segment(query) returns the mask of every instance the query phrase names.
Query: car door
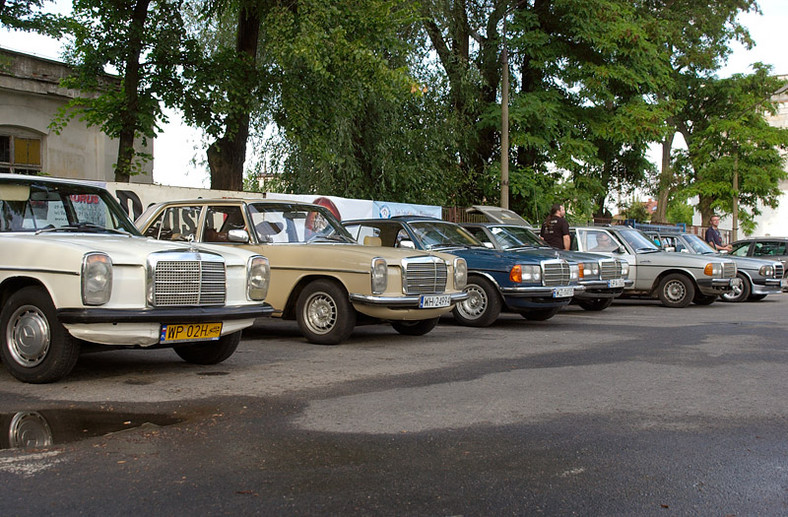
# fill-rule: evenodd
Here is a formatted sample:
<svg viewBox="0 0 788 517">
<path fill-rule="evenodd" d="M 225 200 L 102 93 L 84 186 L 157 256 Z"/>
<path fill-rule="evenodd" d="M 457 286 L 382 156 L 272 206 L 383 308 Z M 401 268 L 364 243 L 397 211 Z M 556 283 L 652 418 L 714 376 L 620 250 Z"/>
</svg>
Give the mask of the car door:
<svg viewBox="0 0 788 517">
<path fill-rule="evenodd" d="M 602 254 L 610 257 L 619 258 L 628 262 L 629 266 L 629 279 L 634 281 L 634 286 L 637 287 L 638 281 L 637 255 L 629 250 L 625 243 L 616 237 L 614 232 L 610 232 L 601 228 L 578 228 L 573 243 L 573 249 Z"/>
</svg>

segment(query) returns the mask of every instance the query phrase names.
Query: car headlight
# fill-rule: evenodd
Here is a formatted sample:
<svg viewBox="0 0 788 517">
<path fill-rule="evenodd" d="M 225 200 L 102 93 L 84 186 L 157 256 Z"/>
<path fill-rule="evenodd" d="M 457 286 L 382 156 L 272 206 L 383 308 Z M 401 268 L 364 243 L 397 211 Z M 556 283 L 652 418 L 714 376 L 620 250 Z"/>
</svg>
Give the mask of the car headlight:
<svg viewBox="0 0 788 517">
<path fill-rule="evenodd" d="M 512 282 L 517 283 L 541 283 L 541 265 L 523 265 L 517 264 L 512 267 L 509 277 Z"/>
<path fill-rule="evenodd" d="M 569 263 L 570 269 L 570 281 L 575 282 L 579 281 L 580 273 L 580 269 L 579 265 L 574 263 Z"/>
<path fill-rule="evenodd" d="M 268 259 L 262 256 L 257 255 L 250 258 L 247 264 L 247 292 L 249 299 L 260 301 L 264 300 L 268 292 L 270 281 L 270 265 Z"/>
<path fill-rule="evenodd" d="M 629 263 L 626 261 L 620 261 L 620 268 L 622 276 L 622 278 L 627 279 L 629 274 Z"/>
<path fill-rule="evenodd" d="M 775 275 L 775 271 L 773 266 L 771 265 L 763 265 L 759 270 L 760 275 L 764 277 L 769 278 L 773 277 Z"/>
<path fill-rule="evenodd" d="M 382 294 L 387 289 L 388 273 L 388 269 L 386 259 L 379 257 L 372 258 L 371 269 L 371 290 L 373 294 Z"/>
<path fill-rule="evenodd" d="M 81 273 L 82 301 L 86 305 L 102 305 L 108 302 L 110 298 L 112 289 L 113 269 L 112 262 L 109 256 L 103 253 L 88 253 L 83 258 Z"/>
<path fill-rule="evenodd" d="M 460 290 L 464 289 L 467 284 L 467 262 L 462 258 L 455 258 L 453 263 L 454 273 L 454 283 L 455 289 Z"/>
<path fill-rule="evenodd" d="M 712 276 L 721 277 L 722 275 L 722 263 L 707 263 L 704 269 L 704 274 L 708 276 Z"/>
</svg>

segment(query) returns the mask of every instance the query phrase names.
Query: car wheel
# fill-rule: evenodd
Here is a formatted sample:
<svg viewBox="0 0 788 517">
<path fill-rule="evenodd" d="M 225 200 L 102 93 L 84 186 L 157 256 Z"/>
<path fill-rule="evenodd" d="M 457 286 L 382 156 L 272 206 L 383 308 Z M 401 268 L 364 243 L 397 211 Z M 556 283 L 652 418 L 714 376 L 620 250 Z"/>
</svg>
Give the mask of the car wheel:
<svg viewBox="0 0 788 517">
<path fill-rule="evenodd" d="M 45 383 L 57 381 L 70 373 L 77 361 L 80 349 L 78 342 L 72 338 L 57 319 L 55 308 L 47 292 L 41 287 L 26 287 L 11 295 L 0 313 L 0 325 L 3 341 L 0 354 L 7 370 L 20 381 L 31 383 Z"/>
<path fill-rule="evenodd" d="M 222 336 L 218 341 L 215 341 L 174 347 L 175 353 L 185 361 L 193 364 L 208 365 L 218 364 L 230 357 L 235 351 L 240 343 L 241 335 L 241 330 L 232 334 Z"/>
<path fill-rule="evenodd" d="M 693 283 L 687 276 L 678 273 L 674 273 L 665 276 L 659 284 L 658 291 L 658 297 L 664 306 L 672 308 L 682 308 L 687 306 L 691 303 L 695 296 L 695 289 Z"/>
<path fill-rule="evenodd" d="M 356 313 L 349 301 L 348 296 L 344 289 L 332 281 L 321 279 L 309 283 L 300 294 L 297 301 L 297 321 L 300 329 L 309 342 L 325 345 L 334 345 L 345 341 L 352 333 L 356 320 Z"/>
<path fill-rule="evenodd" d="M 738 279 L 740 279 L 740 282 L 736 282 L 731 291 L 725 293 L 719 296 L 723 301 L 730 302 L 741 302 L 750 298 L 751 292 L 751 286 L 746 276 L 741 274 L 737 274 Z"/>
<path fill-rule="evenodd" d="M 751 296 L 747 299 L 750 301 L 759 301 L 764 299 L 767 295 L 765 294 L 758 294 L 756 295 L 749 295 Z"/>
<path fill-rule="evenodd" d="M 475 327 L 485 327 L 490 325 L 499 317 L 501 310 L 501 300 L 497 288 L 487 279 L 480 277 L 471 277 L 468 281 L 464 291 L 469 295 L 468 298 L 456 304 L 453 310 L 453 314 L 456 320 L 463 325 Z"/>
<path fill-rule="evenodd" d="M 438 323 L 439 318 L 413 321 L 393 321 L 392 326 L 397 332 L 403 335 L 416 336 L 425 335 L 435 328 Z"/>
<path fill-rule="evenodd" d="M 584 309 L 590 311 L 601 311 L 605 309 L 610 306 L 613 302 L 613 298 L 595 298 L 593 299 L 582 299 L 578 300 L 577 304 Z"/>
<path fill-rule="evenodd" d="M 710 305 L 716 301 L 718 295 L 704 295 L 699 293 L 694 296 L 693 303 L 700 305 Z"/>
<path fill-rule="evenodd" d="M 521 312 L 521 316 L 526 319 L 530 321 L 545 321 L 551 318 L 556 315 L 560 311 L 560 306 L 555 308 L 535 309 Z"/>
</svg>

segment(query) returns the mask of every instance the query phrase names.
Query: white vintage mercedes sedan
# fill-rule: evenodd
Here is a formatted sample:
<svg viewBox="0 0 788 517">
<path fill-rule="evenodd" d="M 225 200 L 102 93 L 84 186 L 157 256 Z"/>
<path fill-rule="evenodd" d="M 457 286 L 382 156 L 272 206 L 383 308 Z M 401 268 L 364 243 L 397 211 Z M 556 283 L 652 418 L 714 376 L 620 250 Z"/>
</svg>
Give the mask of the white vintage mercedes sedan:
<svg viewBox="0 0 788 517">
<path fill-rule="evenodd" d="M 164 242 L 142 237 L 116 201 L 105 189 L 83 182 L 40 177 L 0 174 L 0 356 L 6 369 L 19 380 L 32 383 L 56 382 L 73 369 L 82 345 L 141 348 L 172 347 L 183 360 L 199 364 L 215 364 L 229 358 L 239 344 L 242 329 L 251 326 L 257 317 L 270 315 L 272 307 L 264 301 L 271 277 L 267 258 L 246 250 L 182 242 Z"/>
</svg>

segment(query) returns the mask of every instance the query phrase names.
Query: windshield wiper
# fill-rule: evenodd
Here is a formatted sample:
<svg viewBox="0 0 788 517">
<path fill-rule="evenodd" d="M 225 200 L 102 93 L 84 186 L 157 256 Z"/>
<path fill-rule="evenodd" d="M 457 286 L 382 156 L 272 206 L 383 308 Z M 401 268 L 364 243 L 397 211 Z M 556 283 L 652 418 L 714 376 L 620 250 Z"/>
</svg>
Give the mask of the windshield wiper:
<svg viewBox="0 0 788 517">
<path fill-rule="evenodd" d="M 110 233 L 128 235 L 128 232 L 102 226 L 93 223 L 85 222 L 79 222 L 57 227 L 48 227 L 36 231 L 36 234 L 55 232 L 80 232 L 103 233 Z"/>
</svg>

